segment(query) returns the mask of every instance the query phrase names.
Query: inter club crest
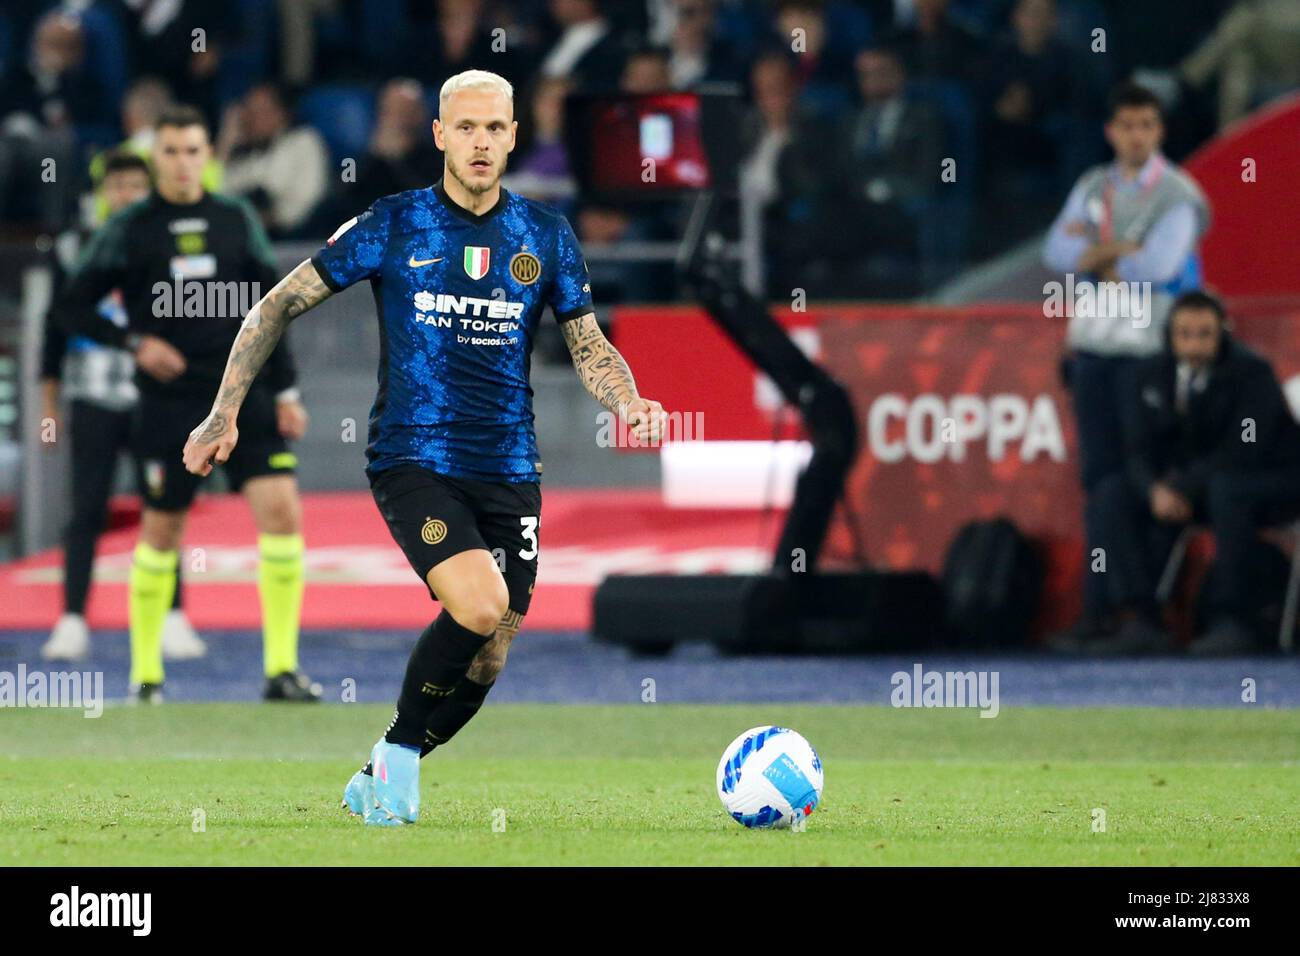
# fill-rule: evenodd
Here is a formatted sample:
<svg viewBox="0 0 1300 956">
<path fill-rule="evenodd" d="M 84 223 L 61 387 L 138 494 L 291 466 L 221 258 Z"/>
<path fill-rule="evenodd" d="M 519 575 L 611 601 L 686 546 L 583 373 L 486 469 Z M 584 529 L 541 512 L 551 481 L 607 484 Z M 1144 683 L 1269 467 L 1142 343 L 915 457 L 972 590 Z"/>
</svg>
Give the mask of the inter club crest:
<svg viewBox="0 0 1300 956">
<path fill-rule="evenodd" d="M 510 260 L 509 269 L 511 276 L 522 285 L 529 285 L 537 281 L 541 273 L 541 267 L 540 260 L 532 253 L 525 250 L 518 253 Z"/>
<path fill-rule="evenodd" d="M 471 279 L 478 280 L 487 274 L 489 268 L 490 254 L 490 249 L 485 247 L 466 246 L 464 250 L 464 268 L 466 273 Z"/>
<path fill-rule="evenodd" d="M 446 523 L 439 519 L 431 518 L 427 518 L 421 529 L 421 537 L 424 542 L 429 545 L 437 545 L 445 538 L 448 529 Z"/>
</svg>

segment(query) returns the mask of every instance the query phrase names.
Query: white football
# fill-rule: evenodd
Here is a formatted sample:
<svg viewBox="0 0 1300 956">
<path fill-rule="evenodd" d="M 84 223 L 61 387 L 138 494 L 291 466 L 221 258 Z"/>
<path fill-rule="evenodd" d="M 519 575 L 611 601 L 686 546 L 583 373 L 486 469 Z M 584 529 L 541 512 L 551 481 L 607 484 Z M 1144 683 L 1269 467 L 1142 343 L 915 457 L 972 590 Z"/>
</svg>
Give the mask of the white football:
<svg viewBox="0 0 1300 956">
<path fill-rule="evenodd" d="M 804 737 L 790 729 L 776 726 L 761 726 L 745 731 L 726 748 L 717 769 L 716 784 L 718 794 L 727 811 L 736 821 L 749 828 L 786 828 L 812 813 L 820 803 L 824 782 L 822 764 L 816 752 Z"/>
</svg>

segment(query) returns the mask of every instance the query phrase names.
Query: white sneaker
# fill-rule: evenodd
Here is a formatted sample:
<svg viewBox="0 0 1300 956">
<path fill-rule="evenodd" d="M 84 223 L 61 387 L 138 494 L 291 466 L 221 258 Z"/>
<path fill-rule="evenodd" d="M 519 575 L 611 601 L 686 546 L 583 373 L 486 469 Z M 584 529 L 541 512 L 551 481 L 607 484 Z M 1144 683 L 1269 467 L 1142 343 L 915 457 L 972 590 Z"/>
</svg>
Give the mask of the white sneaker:
<svg viewBox="0 0 1300 956">
<path fill-rule="evenodd" d="M 48 640 L 41 648 L 41 657 L 47 660 L 57 660 L 76 661 L 85 657 L 89 648 L 89 631 L 83 614 L 64 613 L 57 622 Z"/>
<path fill-rule="evenodd" d="M 207 647 L 194 630 L 183 610 L 173 608 L 168 611 L 164 623 L 162 637 L 162 647 L 164 660 L 185 660 L 201 658 L 207 654 Z"/>
</svg>

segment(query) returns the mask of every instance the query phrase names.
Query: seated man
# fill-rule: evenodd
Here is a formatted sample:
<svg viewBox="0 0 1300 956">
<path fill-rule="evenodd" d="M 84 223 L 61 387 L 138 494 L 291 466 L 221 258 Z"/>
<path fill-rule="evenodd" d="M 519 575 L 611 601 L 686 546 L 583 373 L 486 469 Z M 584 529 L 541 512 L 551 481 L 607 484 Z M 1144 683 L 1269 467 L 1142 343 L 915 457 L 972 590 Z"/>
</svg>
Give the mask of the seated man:
<svg viewBox="0 0 1300 956">
<path fill-rule="evenodd" d="M 257 211 L 271 238 L 292 238 L 308 226 L 310 215 L 327 194 L 330 172 L 328 148 L 318 131 L 307 124 L 295 125 L 293 114 L 281 90 L 271 82 L 251 88 L 240 102 L 226 110 L 217 144 L 218 157 L 225 165 L 224 192 L 249 200 Z"/>
<path fill-rule="evenodd" d="M 1251 608 L 1248 554 L 1259 529 L 1300 516 L 1300 431 L 1269 363 L 1230 336 L 1223 303 L 1205 292 L 1189 292 L 1173 303 L 1169 325 L 1169 350 L 1135 365 L 1123 409 L 1125 470 L 1102 479 L 1091 498 L 1086 517 L 1092 565 L 1087 573 L 1103 573 L 1118 629 L 1079 648 L 1086 653 L 1139 654 L 1169 650 L 1171 637 L 1161 628 L 1155 592 L 1160 571 L 1177 534 L 1187 523 L 1207 524 L 1215 535 L 1216 567 L 1211 586 L 1212 626 L 1189 648 L 1193 654 L 1245 653 L 1258 649 L 1247 623 Z"/>
</svg>

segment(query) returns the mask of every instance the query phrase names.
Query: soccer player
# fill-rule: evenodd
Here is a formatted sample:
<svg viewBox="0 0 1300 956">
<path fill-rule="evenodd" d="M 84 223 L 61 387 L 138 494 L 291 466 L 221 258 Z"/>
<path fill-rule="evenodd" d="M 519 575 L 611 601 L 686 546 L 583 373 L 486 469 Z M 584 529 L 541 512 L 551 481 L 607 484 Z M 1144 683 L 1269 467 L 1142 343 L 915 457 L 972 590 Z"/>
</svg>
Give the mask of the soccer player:
<svg viewBox="0 0 1300 956">
<path fill-rule="evenodd" d="M 659 441 L 665 416 L 660 404 L 640 397 L 628 367 L 596 324 L 585 263 L 568 221 L 545 206 L 509 193 L 499 183 L 516 138 L 512 86 L 498 75 L 476 70 L 454 75 L 443 85 L 432 136 L 444 156 L 443 178 L 431 187 L 388 196 L 339 228 L 320 253 L 300 265 L 253 308 L 235 342 L 217 400 L 184 449 L 186 468 L 203 475 L 233 454 L 239 434 L 235 426 L 247 388 L 291 320 L 334 293 L 367 279 L 374 293 L 381 330 L 379 389 L 370 417 L 367 472 L 374 498 L 396 541 L 443 610 L 418 638 L 409 660 L 393 721 L 344 791 L 345 806 L 371 824 L 393 826 L 417 820 L 419 758 L 451 739 L 478 711 L 506 660 L 507 652 L 529 607 L 539 555 L 541 466 L 534 434 L 528 361 L 541 314 L 548 304 L 560 324 L 580 379 L 591 394 L 622 418 L 639 441 Z"/>
<path fill-rule="evenodd" d="M 159 702 L 164 675 L 160 641 L 164 619 L 172 600 L 181 534 L 200 479 L 184 469 L 181 454 L 192 422 L 204 414 L 215 393 L 227 353 L 240 328 L 239 300 L 274 284 L 278 273 L 264 233 L 252 209 L 240 201 L 205 192 L 200 176 L 211 150 L 203 115 L 191 107 L 172 107 L 160 119 L 153 149 L 156 192 L 112 217 L 94 238 L 56 306 L 56 319 L 67 330 L 134 353 L 139 397 L 131 436 L 143 502 L 140 536 L 134 552 L 129 585 L 132 700 Z M 286 344 L 276 350 L 266 374 L 252 384 L 240 421 L 247 441 L 225 465 L 230 485 L 244 494 L 259 532 L 259 588 L 263 615 L 265 698 L 315 701 L 321 690 L 298 671 L 297 650 L 304 563 L 294 457 L 285 440 L 302 437 L 307 423 Z M 101 320 L 94 314 L 94 305 L 112 289 L 120 289 L 127 316 L 125 329 Z"/>
<path fill-rule="evenodd" d="M 84 338 L 70 338 L 55 324 L 47 319 L 42 354 L 42 384 L 43 417 L 60 425 L 60 398 L 66 398 L 69 406 L 68 436 L 71 444 L 71 487 L 72 513 L 64 534 L 64 610 L 40 652 L 45 659 L 74 661 L 83 658 L 89 650 L 89 633 L 85 613 L 97 541 L 103 528 L 120 450 L 129 450 L 132 412 L 137 399 L 131 354 Z M 102 156 L 101 181 L 97 196 L 110 215 L 146 197 L 151 189 L 151 174 L 145 159 L 127 150 Z M 172 660 L 201 657 L 207 651 L 181 608 L 180 567 L 171 608 L 166 615 L 162 637 L 163 654 Z M 60 287 L 73 267 L 78 249 L 89 239 L 91 232 L 71 228 L 55 242 Z M 115 290 L 97 304 L 96 314 L 104 320 L 125 327 L 126 319 L 120 296 Z"/>
</svg>

